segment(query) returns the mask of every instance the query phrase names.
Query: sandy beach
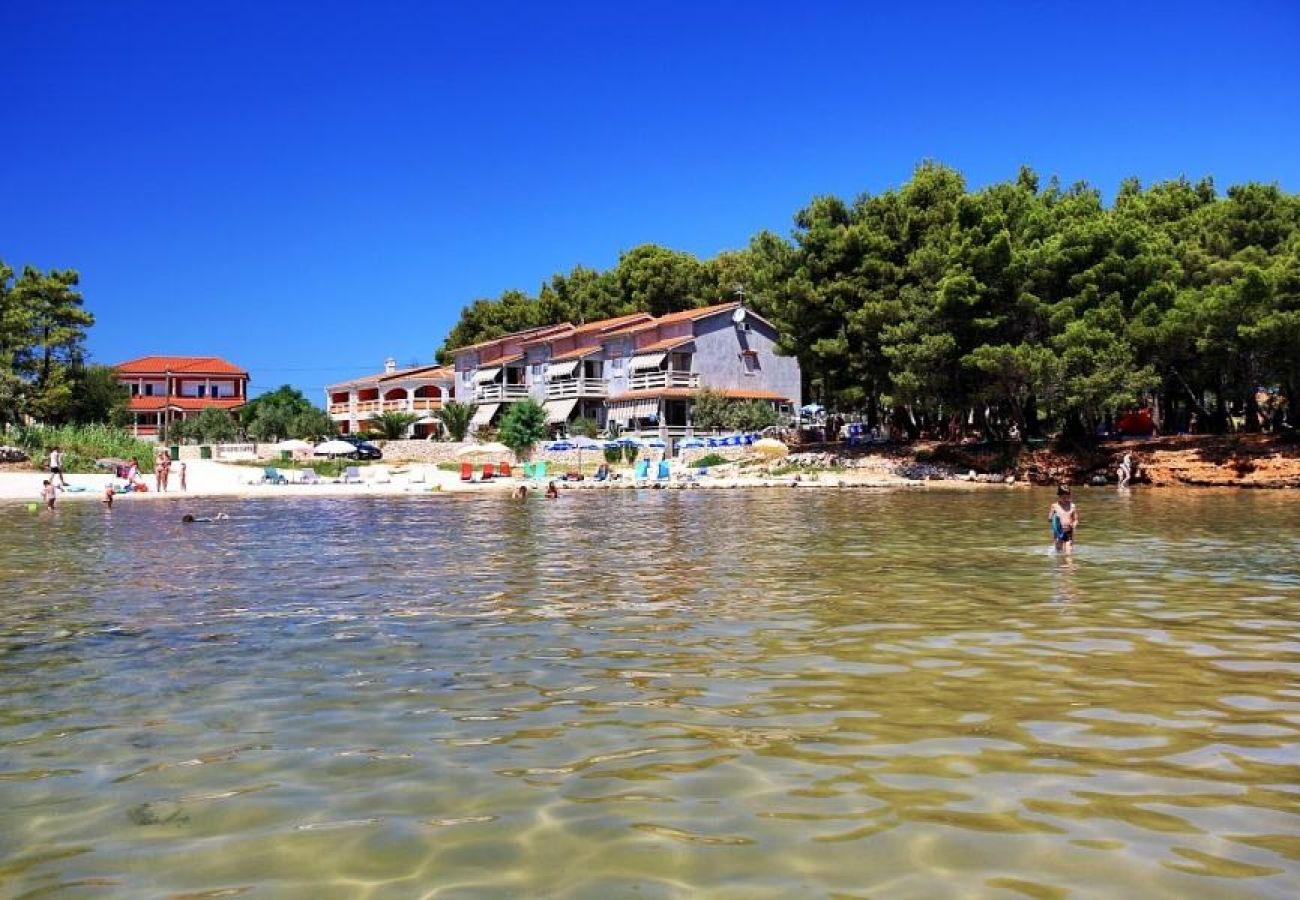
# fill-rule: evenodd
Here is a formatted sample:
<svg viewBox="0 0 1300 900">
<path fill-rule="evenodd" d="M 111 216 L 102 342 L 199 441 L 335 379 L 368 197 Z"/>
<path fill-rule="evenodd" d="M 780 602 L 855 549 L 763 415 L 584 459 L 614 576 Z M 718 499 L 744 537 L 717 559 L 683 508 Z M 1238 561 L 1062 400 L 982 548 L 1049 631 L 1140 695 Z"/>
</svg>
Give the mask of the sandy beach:
<svg viewBox="0 0 1300 900">
<path fill-rule="evenodd" d="M 150 502 L 188 498 L 220 498 L 334 496 L 403 496 L 437 493 L 509 491 L 524 483 L 537 490 L 546 484 L 515 477 L 494 479 L 487 482 L 462 482 L 458 474 L 429 465 L 387 466 L 388 481 L 374 479 L 377 467 L 361 467 L 362 483 L 340 483 L 326 480 L 319 484 L 281 484 L 259 483 L 262 469 L 207 460 L 187 462 L 187 490 L 178 490 L 179 475 L 173 470 L 169 492 L 155 492 L 153 476 L 144 476 L 149 490 L 115 495 L 114 503 Z M 681 477 L 676 471 L 668 482 L 644 481 L 637 485 L 629 470 L 613 481 L 556 482 L 562 491 L 611 490 L 637 487 L 653 489 L 720 489 L 750 487 L 878 487 L 883 488 L 968 485 L 964 482 L 910 480 L 875 470 L 799 476 L 787 475 L 731 474 Z M 41 486 L 48 474 L 29 470 L 0 472 L 0 502 L 40 502 Z M 68 474 L 68 490 L 59 492 L 57 502 L 101 502 L 107 485 L 120 482 L 105 474 Z M 298 477 L 296 470 L 281 470 L 292 479 Z"/>
</svg>

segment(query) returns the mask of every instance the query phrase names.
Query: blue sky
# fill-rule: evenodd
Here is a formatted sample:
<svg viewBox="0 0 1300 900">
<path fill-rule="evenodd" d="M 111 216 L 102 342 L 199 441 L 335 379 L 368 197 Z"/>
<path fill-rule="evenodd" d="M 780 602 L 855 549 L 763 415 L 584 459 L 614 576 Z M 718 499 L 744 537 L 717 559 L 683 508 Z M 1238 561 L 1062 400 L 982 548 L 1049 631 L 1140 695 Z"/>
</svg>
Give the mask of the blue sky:
<svg viewBox="0 0 1300 900">
<path fill-rule="evenodd" d="M 1300 6 L 1287 3 L 924 3 L 544 3 L 40 3 L 0 0 L 0 78 L 5 125 L 0 143 L 0 257 L 12 266 L 76 268 L 95 323 L 88 342 L 95 361 L 111 363 L 150 353 L 217 354 L 251 369 L 254 394 L 290 382 L 319 404 L 324 383 L 380 370 L 384 358 L 429 361 L 465 303 L 515 287 L 534 292 L 545 278 L 576 265 L 612 267 L 620 252 L 649 241 L 706 257 L 742 245 L 761 228 L 789 234 L 792 215 L 814 195 L 877 192 L 906 181 L 918 160 L 935 159 L 960 168 L 973 186 L 1013 177 L 1021 162 L 1068 182 L 1087 179 L 1111 195 L 1121 178 L 1214 177 L 1219 187 L 1254 178 L 1300 191 Z"/>
</svg>

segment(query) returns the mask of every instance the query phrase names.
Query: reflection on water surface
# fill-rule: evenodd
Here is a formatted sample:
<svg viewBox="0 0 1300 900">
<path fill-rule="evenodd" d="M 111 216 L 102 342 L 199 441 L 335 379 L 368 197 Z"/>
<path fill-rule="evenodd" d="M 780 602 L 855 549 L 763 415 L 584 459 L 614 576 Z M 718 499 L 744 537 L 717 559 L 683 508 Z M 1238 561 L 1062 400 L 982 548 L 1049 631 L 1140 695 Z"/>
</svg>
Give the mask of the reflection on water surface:
<svg viewBox="0 0 1300 900">
<path fill-rule="evenodd" d="M 585 493 L 521 504 L 491 496 L 204 503 L 231 520 L 181 527 L 182 503 L 64 504 L 53 517 L 0 508 L 0 578 L 0 887 L 11 896 L 593 897 L 1064 897 L 1294 897 L 1300 889 L 1300 519 L 1290 494 L 1083 493 L 1079 551 L 1071 561 L 1047 553 L 1046 492 L 769 491 Z"/>
</svg>

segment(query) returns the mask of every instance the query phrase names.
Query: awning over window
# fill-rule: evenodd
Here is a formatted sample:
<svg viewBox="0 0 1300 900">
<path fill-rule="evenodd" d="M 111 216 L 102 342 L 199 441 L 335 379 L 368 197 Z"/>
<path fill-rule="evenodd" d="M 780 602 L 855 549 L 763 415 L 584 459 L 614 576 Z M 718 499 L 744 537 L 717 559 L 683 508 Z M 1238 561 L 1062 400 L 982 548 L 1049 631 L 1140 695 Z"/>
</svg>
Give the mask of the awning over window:
<svg viewBox="0 0 1300 900">
<path fill-rule="evenodd" d="M 629 361 L 629 370 L 634 371 L 659 368 L 666 356 L 666 353 L 654 353 L 635 356 Z"/>
<path fill-rule="evenodd" d="M 477 407 L 471 419 L 470 424 L 471 427 L 481 427 L 489 424 L 501 404 L 485 404 Z"/>
<path fill-rule="evenodd" d="M 490 367 L 485 369 L 480 370 L 474 374 L 473 381 L 476 385 L 495 381 L 501 371 L 501 367 Z"/>
<path fill-rule="evenodd" d="M 580 363 L 580 360 L 572 360 L 566 362 L 556 363 L 548 365 L 546 371 L 546 377 L 549 379 L 560 377 L 566 377 L 572 375 Z"/>
<path fill-rule="evenodd" d="M 608 418 L 614 421 L 625 425 L 633 419 L 643 419 L 658 416 L 659 402 L 657 398 L 618 402 L 610 405 L 608 412 Z"/>
<path fill-rule="evenodd" d="M 562 423 L 566 421 L 579 401 L 574 399 L 547 401 L 544 405 L 547 415 L 547 424 L 553 424 Z"/>
</svg>

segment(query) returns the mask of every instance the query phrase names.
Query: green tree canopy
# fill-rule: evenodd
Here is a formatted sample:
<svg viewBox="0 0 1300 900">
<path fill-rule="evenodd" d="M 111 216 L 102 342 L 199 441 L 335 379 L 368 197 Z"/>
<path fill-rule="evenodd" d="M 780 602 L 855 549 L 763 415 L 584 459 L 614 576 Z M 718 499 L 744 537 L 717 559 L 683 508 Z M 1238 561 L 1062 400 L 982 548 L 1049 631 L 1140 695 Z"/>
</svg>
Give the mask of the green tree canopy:
<svg viewBox="0 0 1300 900">
<path fill-rule="evenodd" d="M 466 404 L 453 401 L 448 401 L 440 408 L 434 414 L 446 430 L 448 436 L 452 441 L 459 442 L 465 439 L 475 408 L 475 404 Z"/>
<path fill-rule="evenodd" d="M 293 438 L 311 440 L 335 434 L 337 428 L 326 412 L 313 404 L 298 390 L 289 385 L 283 385 L 274 391 L 268 392 L 251 399 L 240 411 L 240 422 L 245 431 L 256 441 L 277 441 Z"/>
<path fill-rule="evenodd" d="M 522 458 L 530 454 L 534 445 L 546 436 L 546 411 L 542 406 L 531 400 L 524 400 L 510 405 L 502 420 L 499 432 L 499 440 Z"/>
</svg>

